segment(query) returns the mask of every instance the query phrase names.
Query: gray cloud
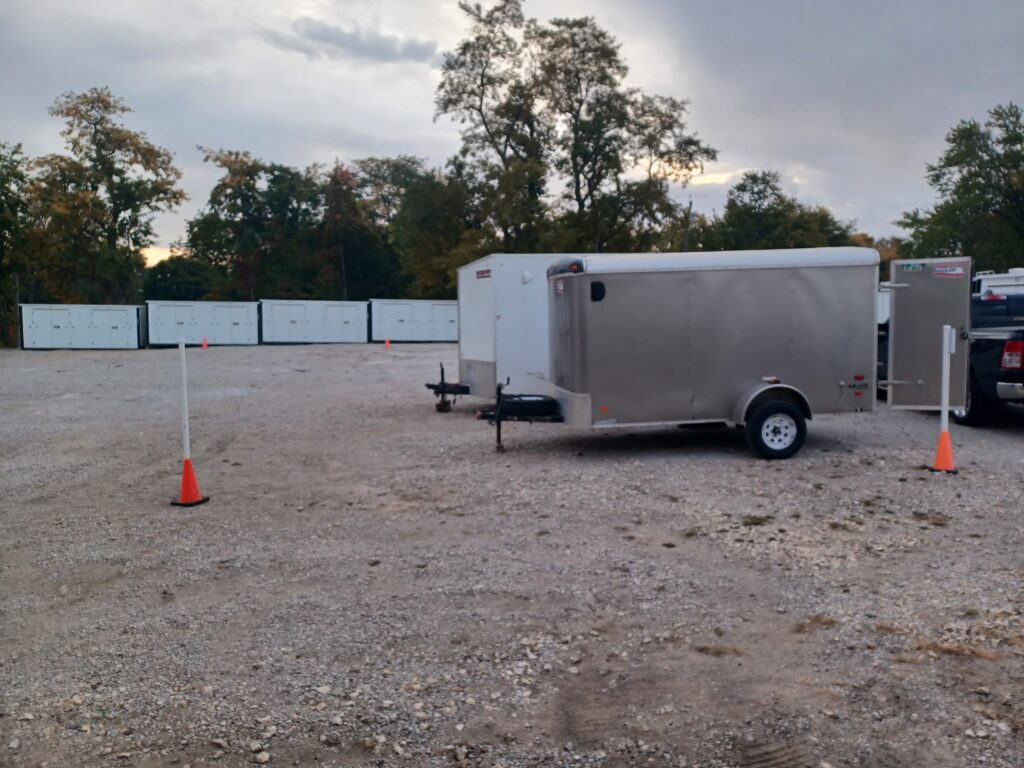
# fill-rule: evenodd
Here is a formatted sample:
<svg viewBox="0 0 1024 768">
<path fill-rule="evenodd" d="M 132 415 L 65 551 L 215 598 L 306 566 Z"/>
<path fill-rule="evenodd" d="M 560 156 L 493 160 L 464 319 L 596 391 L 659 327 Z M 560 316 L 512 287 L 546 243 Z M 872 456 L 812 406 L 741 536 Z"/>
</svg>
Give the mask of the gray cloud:
<svg viewBox="0 0 1024 768">
<path fill-rule="evenodd" d="M 284 33 L 274 30 L 266 30 L 263 35 L 269 43 L 283 49 L 301 53 L 310 57 L 355 58 L 376 62 L 431 62 L 435 58 L 437 44 L 432 41 L 401 38 L 393 34 L 385 34 L 372 29 L 364 29 L 356 25 L 345 27 L 329 23 L 310 17 L 300 17 L 292 22 L 291 33 Z"/>
<path fill-rule="evenodd" d="M 749 168 L 780 170 L 786 190 L 808 203 L 822 203 L 876 236 L 896 232 L 891 222 L 907 209 L 931 205 L 935 196 L 924 180 L 924 167 L 941 153 L 946 132 L 962 118 L 982 118 L 994 104 L 1024 100 L 1022 84 L 1024 5 L 1020 0 L 867 0 L 829 4 L 814 0 L 634 0 L 525 0 L 525 12 L 536 17 L 593 15 L 620 40 L 631 71 L 629 82 L 650 92 L 690 99 L 690 126 L 720 151 L 720 161 L 707 167 L 708 181 L 675 192 L 683 203 L 692 194 L 697 211 L 720 210 L 736 172 Z M 0 115 L 0 141 L 21 141 L 30 155 L 60 150 L 60 123 L 45 111 L 59 93 L 105 84 L 136 110 L 125 122 L 176 153 L 190 201 L 181 210 L 157 219 L 162 245 L 184 235 L 184 223 L 207 198 L 217 170 L 203 163 L 195 145 L 246 149 L 265 159 L 297 166 L 383 154 L 413 153 L 438 166 L 458 148 L 458 126 L 433 118 L 438 52 L 452 48 L 466 31 L 465 19 L 451 0 L 352 0 L 314 3 L 317 8 L 344 8 L 344 21 L 292 16 L 294 6 L 274 0 L 247 0 L 242 18 L 237 4 L 203 0 L 126 4 L 119 0 L 1 0 L 0 5 L 0 69 L 5 90 Z"/>
</svg>

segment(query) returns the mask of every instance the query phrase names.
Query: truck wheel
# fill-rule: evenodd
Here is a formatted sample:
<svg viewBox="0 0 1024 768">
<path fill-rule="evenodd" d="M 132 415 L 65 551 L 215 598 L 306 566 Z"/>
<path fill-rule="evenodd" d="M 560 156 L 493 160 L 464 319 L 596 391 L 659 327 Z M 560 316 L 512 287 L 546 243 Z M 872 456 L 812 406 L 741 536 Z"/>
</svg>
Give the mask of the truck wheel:
<svg viewBox="0 0 1024 768">
<path fill-rule="evenodd" d="M 753 451 L 762 457 L 769 460 L 789 458 L 798 452 L 806 439 L 806 423 L 803 415 L 796 405 L 783 401 L 771 401 L 758 406 L 747 421 L 746 428 L 747 441 Z"/>
<path fill-rule="evenodd" d="M 969 376 L 965 410 L 951 410 L 952 419 L 958 424 L 965 426 L 983 426 L 990 420 L 995 409 L 993 403 L 984 395 L 973 374 Z"/>
</svg>

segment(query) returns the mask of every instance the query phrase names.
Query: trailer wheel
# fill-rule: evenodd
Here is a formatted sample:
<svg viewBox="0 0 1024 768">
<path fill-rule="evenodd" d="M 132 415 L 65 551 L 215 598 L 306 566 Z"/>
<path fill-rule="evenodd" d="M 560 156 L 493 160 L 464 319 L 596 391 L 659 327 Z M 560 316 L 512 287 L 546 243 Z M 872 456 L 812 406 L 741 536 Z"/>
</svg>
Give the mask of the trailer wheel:
<svg viewBox="0 0 1024 768">
<path fill-rule="evenodd" d="M 771 460 L 789 458 L 798 452 L 806 439 L 806 422 L 799 408 L 794 404 L 783 401 L 770 401 L 757 407 L 747 422 L 746 433 L 748 443 L 754 452 L 763 458 Z"/>
</svg>

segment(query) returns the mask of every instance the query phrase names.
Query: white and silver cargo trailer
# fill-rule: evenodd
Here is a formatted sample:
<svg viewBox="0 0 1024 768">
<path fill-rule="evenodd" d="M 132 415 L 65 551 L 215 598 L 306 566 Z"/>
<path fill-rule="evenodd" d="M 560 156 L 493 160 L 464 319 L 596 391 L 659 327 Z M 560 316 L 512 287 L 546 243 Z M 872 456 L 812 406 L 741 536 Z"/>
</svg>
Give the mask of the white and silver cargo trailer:
<svg viewBox="0 0 1024 768">
<path fill-rule="evenodd" d="M 260 324 L 263 343 L 366 343 L 368 339 L 368 302 L 293 300 L 260 300 Z"/>
<path fill-rule="evenodd" d="M 23 349 L 137 349 L 146 346 L 146 320 L 143 307 L 135 305 L 87 305 L 21 304 L 20 309 L 22 345 Z"/>
<path fill-rule="evenodd" d="M 371 341 L 418 342 L 453 342 L 459 339 L 458 302 L 450 300 L 410 300 L 370 299 Z"/>
<path fill-rule="evenodd" d="M 751 447 L 765 458 L 787 458 L 800 449 L 806 434 L 806 421 L 816 414 L 873 411 L 876 380 L 878 253 L 867 248 L 822 248 L 793 250 L 581 256 L 560 261 L 548 270 L 552 394 L 501 394 L 494 410 L 485 415 L 500 427 L 502 420 L 556 421 L 580 428 L 717 423 L 744 427 Z M 938 406 L 943 324 L 969 331 L 969 259 L 914 263 L 906 280 L 902 263 L 894 270 L 902 282 L 888 286 L 894 291 L 892 354 L 906 356 L 890 367 L 902 372 L 895 404 L 906 408 Z M 953 364 L 952 407 L 962 406 L 966 379 L 965 343 Z M 905 333 L 908 343 L 895 339 Z"/>
<path fill-rule="evenodd" d="M 259 343 L 258 303 L 253 302 L 175 301 L 147 300 L 148 312 L 149 342 L 153 346 L 176 345 L 181 338 L 188 345 L 201 344 L 204 339 L 211 345 L 255 345 Z"/>
</svg>

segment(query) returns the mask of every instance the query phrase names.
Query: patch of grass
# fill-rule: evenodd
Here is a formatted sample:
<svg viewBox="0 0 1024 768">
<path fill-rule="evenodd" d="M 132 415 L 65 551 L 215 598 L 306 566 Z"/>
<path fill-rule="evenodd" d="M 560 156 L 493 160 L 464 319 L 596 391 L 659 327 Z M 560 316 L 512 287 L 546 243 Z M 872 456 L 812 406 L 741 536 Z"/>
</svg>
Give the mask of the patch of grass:
<svg viewBox="0 0 1024 768">
<path fill-rule="evenodd" d="M 745 655 L 745 651 L 741 648 L 737 646 L 723 645 L 698 645 L 693 648 L 696 652 L 718 658 L 729 656 L 741 656 Z"/>
<path fill-rule="evenodd" d="M 1001 656 L 993 649 L 959 643 L 942 643 L 923 639 L 915 644 L 915 650 L 930 652 L 942 655 L 977 658 L 992 661 L 998 660 Z"/>
<path fill-rule="evenodd" d="M 766 525 L 774 520 L 774 515 L 745 515 L 741 520 L 741 525 L 749 527 L 753 527 Z"/>
<path fill-rule="evenodd" d="M 944 513 L 936 512 L 921 512 L 915 511 L 911 513 L 915 519 L 926 522 L 935 527 L 946 527 L 952 518 Z"/>
<path fill-rule="evenodd" d="M 839 622 L 835 619 L 823 614 L 816 614 L 794 625 L 792 632 L 799 634 L 812 634 L 820 628 L 826 629 L 835 627 Z"/>
</svg>

